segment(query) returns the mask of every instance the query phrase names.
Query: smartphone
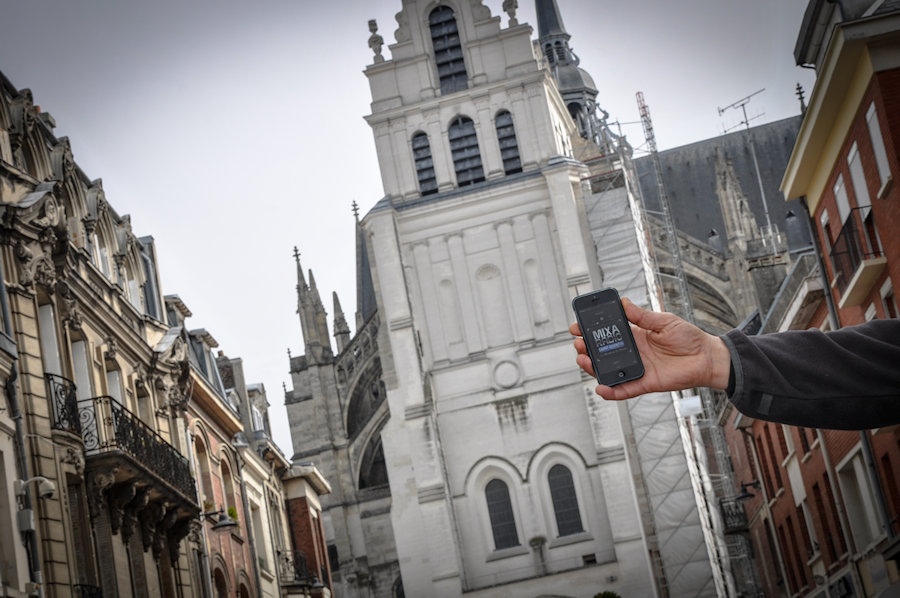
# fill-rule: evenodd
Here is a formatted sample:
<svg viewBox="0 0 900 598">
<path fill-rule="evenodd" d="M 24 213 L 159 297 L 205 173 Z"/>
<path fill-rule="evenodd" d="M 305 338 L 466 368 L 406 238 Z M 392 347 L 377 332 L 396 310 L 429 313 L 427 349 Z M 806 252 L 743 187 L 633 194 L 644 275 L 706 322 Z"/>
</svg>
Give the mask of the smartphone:
<svg viewBox="0 0 900 598">
<path fill-rule="evenodd" d="M 597 380 L 603 385 L 612 386 L 637 379 L 644 375 L 644 368 L 617 290 L 613 288 L 607 288 L 575 297 L 572 302 L 577 321 L 580 327 Z"/>
</svg>

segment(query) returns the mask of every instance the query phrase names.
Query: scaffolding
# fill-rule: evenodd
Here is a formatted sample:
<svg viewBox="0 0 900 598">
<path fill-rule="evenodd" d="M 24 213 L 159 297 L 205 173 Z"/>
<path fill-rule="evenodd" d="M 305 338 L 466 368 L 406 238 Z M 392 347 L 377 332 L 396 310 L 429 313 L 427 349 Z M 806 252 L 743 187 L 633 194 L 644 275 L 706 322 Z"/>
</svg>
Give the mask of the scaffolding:
<svg viewBox="0 0 900 598">
<path fill-rule="evenodd" d="M 683 415 L 680 409 L 681 400 L 688 397 L 682 392 L 672 393 L 686 451 L 689 456 L 691 473 L 718 592 L 721 596 L 756 595 L 758 591 L 745 542 L 736 540 L 733 533 L 726 536 L 727 527 L 720 507 L 724 501 L 732 501 L 737 494 L 731 468 L 730 457 L 724 433 L 718 422 L 715 395 L 708 387 L 695 390 L 700 402 L 700 412 L 692 415 Z M 669 203 L 649 109 L 642 93 L 638 92 L 636 96 L 647 147 L 656 180 L 660 211 L 655 212 L 644 207 L 647 212 L 655 215 L 662 223 L 661 245 L 667 249 L 671 260 L 671 272 L 666 272 L 662 266 L 659 252 L 654 252 L 654 270 L 658 280 L 662 303 L 667 310 L 694 324 L 696 319 L 681 254 L 681 248 Z"/>
</svg>

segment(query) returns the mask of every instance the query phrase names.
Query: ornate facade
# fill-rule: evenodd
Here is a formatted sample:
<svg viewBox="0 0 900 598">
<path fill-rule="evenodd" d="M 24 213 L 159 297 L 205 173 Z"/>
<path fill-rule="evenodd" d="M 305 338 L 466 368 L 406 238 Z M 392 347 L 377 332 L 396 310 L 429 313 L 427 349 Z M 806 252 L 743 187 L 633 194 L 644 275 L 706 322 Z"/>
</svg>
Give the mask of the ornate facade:
<svg viewBox="0 0 900 598">
<path fill-rule="evenodd" d="M 188 331 L 183 324 L 190 312 L 177 296 L 162 296 L 153 238 L 136 236 L 127 215 L 119 215 L 106 199 L 101 179 L 90 179 L 75 163 L 69 139 L 54 136 L 54 118 L 34 105 L 29 89 L 18 90 L 0 73 L 0 263 L 5 284 L 1 290 L 0 373 L 5 389 L 0 416 L 0 583 L 8 596 L 129 596 L 206 597 L 309 596 L 315 589 L 315 576 L 298 566 L 289 531 L 282 475 L 293 484 L 317 473 L 288 473 L 289 465 L 268 437 L 265 393 L 261 386 L 248 388 L 231 360 L 218 364 L 209 351 L 216 343 L 204 330 Z M 220 367 L 232 374 L 226 386 Z M 327 483 L 313 489 L 327 492 Z"/>
</svg>

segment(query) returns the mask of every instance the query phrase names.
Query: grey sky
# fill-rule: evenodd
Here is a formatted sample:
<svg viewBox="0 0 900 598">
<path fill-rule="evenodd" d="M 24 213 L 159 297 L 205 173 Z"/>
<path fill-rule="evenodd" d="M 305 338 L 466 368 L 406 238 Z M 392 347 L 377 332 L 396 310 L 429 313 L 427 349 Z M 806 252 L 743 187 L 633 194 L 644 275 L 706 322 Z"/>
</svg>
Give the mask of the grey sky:
<svg viewBox="0 0 900 598">
<path fill-rule="evenodd" d="M 289 382 L 286 348 L 299 355 L 303 349 L 296 304 L 293 246 L 299 246 L 303 267 L 312 269 L 330 315 L 332 289 L 337 291 L 352 327 L 355 302 L 353 200 L 366 212 L 383 194 L 371 132 L 362 117 L 369 113 L 369 89 L 362 71 L 371 61 L 367 20 L 376 18 L 388 59 L 401 0 L 319 2 L 278 0 L 239 1 L 0 0 L 0 70 L 19 88 L 31 88 L 36 103 L 56 118 L 56 136 L 69 136 L 76 161 L 90 178 L 102 178 L 107 197 L 118 214 L 131 214 L 135 233 L 156 238 L 164 294 L 179 294 L 194 314 L 188 326 L 208 329 L 229 357 L 242 357 L 248 380 L 266 384 L 276 440 L 289 457 L 292 452 L 283 404 L 282 382 Z M 634 124 L 639 119 L 634 92 L 643 91 L 652 114 L 659 147 L 665 149 L 714 136 L 740 122 L 741 114 L 733 109 L 720 117 L 716 109 L 766 87 L 747 107 L 755 125 L 798 114 L 794 86 L 798 81 L 811 92 L 813 72 L 794 66 L 792 51 L 806 2 L 802 0 L 652 0 L 627 2 L 558 0 L 573 48 L 600 88 L 599 101 L 612 119 Z M 624 124 L 623 131 L 637 148 L 644 143 L 641 125 Z M 533 1 L 521 0 L 517 17 L 535 26 Z M 484 2 L 508 24 L 500 0 Z"/>
</svg>

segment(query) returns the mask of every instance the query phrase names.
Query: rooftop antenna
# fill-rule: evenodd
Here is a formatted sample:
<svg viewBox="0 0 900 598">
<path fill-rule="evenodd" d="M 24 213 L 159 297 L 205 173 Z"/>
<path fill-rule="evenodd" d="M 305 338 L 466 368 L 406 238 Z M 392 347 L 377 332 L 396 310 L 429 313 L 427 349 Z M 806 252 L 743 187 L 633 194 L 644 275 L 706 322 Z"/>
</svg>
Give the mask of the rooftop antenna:
<svg viewBox="0 0 900 598">
<path fill-rule="evenodd" d="M 775 231 L 772 226 L 760 171 L 758 163 L 753 135 L 750 128 L 749 119 L 747 115 L 746 106 L 753 96 L 765 91 L 765 87 L 727 106 L 717 108 L 719 116 L 729 109 L 735 109 L 740 108 L 743 115 L 743 121 L 734 126 L 745 125 L 749 141 L 750 148 L 760 192 L 766 221 L 766 227 L 763 235 L 763 242 L 766 243 L 768 237 L 773 236 Z M 757 118 L 762 115 L 758 115 L 752 118 Z"/>
</svg>

